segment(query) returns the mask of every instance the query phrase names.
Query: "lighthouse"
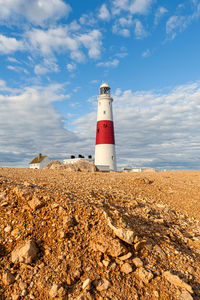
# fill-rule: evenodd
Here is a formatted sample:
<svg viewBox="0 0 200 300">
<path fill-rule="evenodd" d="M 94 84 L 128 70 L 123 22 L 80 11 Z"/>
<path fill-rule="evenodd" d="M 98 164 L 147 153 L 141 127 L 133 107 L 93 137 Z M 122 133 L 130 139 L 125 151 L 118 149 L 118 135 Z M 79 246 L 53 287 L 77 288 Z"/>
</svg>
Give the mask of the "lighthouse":
<svg viewBox="0 0 200 300">
<path fill-rule="evenodd" d="M 110 170 L 117 171 L 116 162 L 115 147 L 114 126 L 113 119 L 112 104 L 113 100 L 110 93 L 110 88 L 108 84 L 104 83 L 100 86 L 99 95 L 97 101 L 98 101 L 97 118 L 96 138 L 95 155 L 95 164 L 99 170 Z"/>
</svg>

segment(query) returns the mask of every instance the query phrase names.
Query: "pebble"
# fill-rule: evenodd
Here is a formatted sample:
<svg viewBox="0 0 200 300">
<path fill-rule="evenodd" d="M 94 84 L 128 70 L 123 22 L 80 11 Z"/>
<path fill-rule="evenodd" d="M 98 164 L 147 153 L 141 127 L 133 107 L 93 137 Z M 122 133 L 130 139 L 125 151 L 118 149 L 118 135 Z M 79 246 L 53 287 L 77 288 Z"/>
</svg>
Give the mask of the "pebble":
<svg viewBox="0 0 200 300">
<path fill-rule="evenodd" d="M 100 291 L 107 290 L 111 285 L 110 281 L 106 280 L 108 279 L 101 279 L 98 283 L 96 287 L 97 291 L 102 292 Z"/>
<path fill-rule="evenodd" d="M 137 257 L 136 256 L 133 260 L 134 265 L 138 268 L 141 267 L 143 267 L 143 263 L 141 259 Z"/>
<path fill-rule="evenodd" d="M 35 242 L 32 240 L 27 240 L 27 241 L 22 244 L 23 245 L 18 246 L 12 251 L 11 255 L 11 259 L 13 263 L 16 263 L 21 262 L 29 264 L 30 263 L 37 257 L 38 249 Z"/>
<path fill-rule="evenodd" d="M 14 283 L 15 279 L 15 278 L 9 271 L 5 271 L 7 272 L 4 272 L 2 280 L 4 284 L 8 286 L 9 285 L 13 283 Z"/>
<path fill-rule="evenodd" d="M 85 280 L 82 285 L 82 289 L 85 290 L 89 290 L 91 287 L 91 279 L 89 278 Z"/>
<path fill-rule="evenodd" d="M 132 272 L 133 270 L 130 264 L 128 263 L 126 263 L 122 265 L 121 268 L 121 272 L 124 272 L 122 273 L 128 274 Z"/>
<path fill-rule="evenodd" d="M 7 234 L 8 233 L 12 230 L 12 227 L 8 225 L 8 227 L 7 225 L 4 230 Z"/>
<path fill-rule="evenodd" d="M 21 295 L 23 297 L 27 295 L 28 295 L 28 293 L 27 289 L 23 289 L 25 290 L 22 290 Z"/>
<path fill-rule="evenodd" d="M 51 298 L 55 298 L 58 294 L 59 285 L 54 283 L 49 292 L 49 295 Z"/>
<path fill-rule="evenodd" d="M 132 253 L 130 252 L 127 253 L 127 254 L 119 257 L 119 259 L 123 261 L 128 259 L 132 257 Z"/>
<path fill-rule="evenodd" d="M 153 278 L 153 274 L 149 271 L 145 270 L 145 268 L 141 267 L 139 268 L 135 271 L 136 276 L 143 282 L 143 283 L 148 284 L 151 279 Z"/>
</svg>

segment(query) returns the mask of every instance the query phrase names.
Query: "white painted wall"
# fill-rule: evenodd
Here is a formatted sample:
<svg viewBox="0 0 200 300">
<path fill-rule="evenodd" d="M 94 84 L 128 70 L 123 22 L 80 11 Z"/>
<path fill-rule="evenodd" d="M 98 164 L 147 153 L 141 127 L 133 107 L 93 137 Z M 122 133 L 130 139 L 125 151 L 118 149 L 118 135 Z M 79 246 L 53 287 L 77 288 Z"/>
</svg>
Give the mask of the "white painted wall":
<svg viewBox="0 0 200 300">
<path fill-rule="evenodd" d="M 99 95 L 98 100 L 98 108 L 97 117 L 97 121 L 106 120 L 113 121 L 112 103 L 113 99 L 109 96 L 111 95 Z"/>
<path fill-rule="evenodd" d="M 95 165 L 98 166 L 98 165 L 109 166 L 109 169 L 115 171 L 116 171 L 116 160 L 115 149 L 115 145 L 109 144 L 100 144 L 95 146 Z"/>
<path fill-rule="evenodd" d="M 34 169 L 43 169 L 50 161 L 48 157 L 45 157 L 42 161 L 41 163 L 31 164 L 29 164 L 29 168 Z"/>
</svg>

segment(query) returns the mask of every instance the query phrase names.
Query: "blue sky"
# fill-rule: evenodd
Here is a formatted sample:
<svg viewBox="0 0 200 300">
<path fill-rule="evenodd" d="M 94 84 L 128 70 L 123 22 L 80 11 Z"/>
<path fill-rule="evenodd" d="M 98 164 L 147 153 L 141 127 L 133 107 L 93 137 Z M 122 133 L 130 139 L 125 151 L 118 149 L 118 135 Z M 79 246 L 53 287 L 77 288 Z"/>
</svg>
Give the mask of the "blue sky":
<svg viewBox="0 0 200 300">
<path fill-rule="evenodd" d="M 162 169 L 200 169 L 200 37 L 200 0 L 170 1 L 142 0 L 74 1 L 54 0 L 12 0 L 6 1 L 0 0 L 1 9 L 0 14 L 0 166 L 26 167 L 32 158 L 39 152 L 47 155 L 52 159 L 62 160 L 72 154 L 94 154 L 97 100 L 99 85 L 104 81 L 110 84 L 114 102 L 113 101 L 118 168 L 130 166 L 147 166 Z"/>
</svg>

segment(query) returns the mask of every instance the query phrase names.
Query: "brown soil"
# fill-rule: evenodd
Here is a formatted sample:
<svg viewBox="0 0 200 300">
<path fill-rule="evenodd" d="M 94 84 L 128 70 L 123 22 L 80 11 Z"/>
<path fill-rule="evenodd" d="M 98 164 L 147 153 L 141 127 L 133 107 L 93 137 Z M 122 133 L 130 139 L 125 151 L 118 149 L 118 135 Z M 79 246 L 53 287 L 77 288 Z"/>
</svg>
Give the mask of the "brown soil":
<svg viewBox="0 0 200 300">
<path fill-rule="evenodd" d="M 76 172 L 64 170 L 37 170 L 0 168 L 0 299 L 112 299 L 116 300 L 127 299 L 200 299 L 200 171 L 179 171 L 133 174 L 135 173 L 100 173 Z M 21 262 L 13 263 L 11 257 L 12 251 L 28 240 L 34 240 L 38 249 L 37 258 L 29 264 Z M 133 241 L 129 242 L 118 234 L 119 230 L 133 234 Z M 14 275 L 14 280 L 5 280 L 5 272 Z M 91 280 L 86 288 L 82 288 L 83 282 L 87 279 Z M 140 264 L 136 263 L 135 257 L 141 259 Z M 52 285 L 56 291 L 52 297 Z M 114 227 L 109 226 L 110 219 Z"/>
</svg>

